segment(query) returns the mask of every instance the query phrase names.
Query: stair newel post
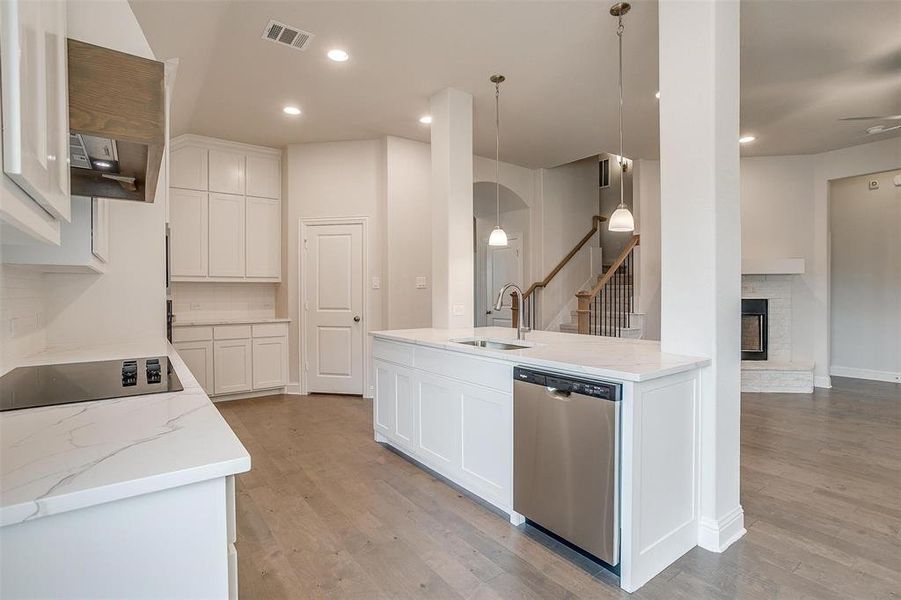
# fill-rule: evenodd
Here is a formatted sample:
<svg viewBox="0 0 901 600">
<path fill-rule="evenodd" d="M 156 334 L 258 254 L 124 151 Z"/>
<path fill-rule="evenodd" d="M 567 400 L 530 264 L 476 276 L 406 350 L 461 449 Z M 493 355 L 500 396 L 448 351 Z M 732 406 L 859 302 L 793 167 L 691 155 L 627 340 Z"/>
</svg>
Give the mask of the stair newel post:
<svg viewBox="0 0 901 600">
<path fill-rule="evenodd" d="M 577 295 L 577 307 L 578 329 L 578 334 L 589 334 L 589 323 L 590 311 L 591 295 L 589 292 L 582 290 Z"/>
<path fill-rule="evenodd" d="M 511 293 L 511 302 L 512 324 L 512 328 L 517 329 L 519 325 L 520 314 L 519 297 L 516 293 Z"/>
</svg>

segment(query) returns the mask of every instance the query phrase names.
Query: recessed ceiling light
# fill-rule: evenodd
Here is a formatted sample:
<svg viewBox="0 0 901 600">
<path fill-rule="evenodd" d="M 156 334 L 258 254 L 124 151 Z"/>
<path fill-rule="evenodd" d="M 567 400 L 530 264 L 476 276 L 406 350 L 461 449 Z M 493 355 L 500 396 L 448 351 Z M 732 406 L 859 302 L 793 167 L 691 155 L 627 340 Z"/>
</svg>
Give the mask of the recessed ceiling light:
<svg viewBox="0 0 901 600">
<path fill-rule="evenodd" d="M 283 108 L 283 112 L 289 115 L 295 116 L 301 114 L 301 111 L 299 107 L 293 106 L 288 105 Z"/>
<path fill-rule="evenodd" d="M 430 115 L 426 115 L 419 118 L 419 122 L 422 124 L 431 124 L 432 122 L 432 118 Z"/>
<path fill-rule="evenodd" d="M 346 62 L 349 58 L 349 54 L 345 50 L 339 49 L 332 49 L 327 52 L 328 58 L 336 62 Z"/>
<path fill-rule="evenodd" d="M 744 135 L 746 136 L 741 136 L 738 140 L 740 144 L 746 144 L 752 142 L 756 140 L 756 137 L 752 135 Z"/>
<path fill-rule="evenodd" d="M 655 94 L 655 98 L 658 99 L 660 99 L 660 91 L 658 90 Z"/>
</svg>

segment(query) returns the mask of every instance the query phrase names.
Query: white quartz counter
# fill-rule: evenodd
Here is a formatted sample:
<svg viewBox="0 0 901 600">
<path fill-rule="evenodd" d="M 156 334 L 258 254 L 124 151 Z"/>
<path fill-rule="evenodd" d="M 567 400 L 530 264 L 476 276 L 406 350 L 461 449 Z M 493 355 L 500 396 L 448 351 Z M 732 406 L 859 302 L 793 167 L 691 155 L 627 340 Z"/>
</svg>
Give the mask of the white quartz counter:
<svg viewBox="0 0 901 600">
<path fill-rule="evenodd" d="M 185 391 L 18 410 L 0 413 L 0 527 L 122 499 L 248 471 L 250 467 L 250 456 L 172 347 L 157 346 L 160 352 L 115 352 L 113 348 L 86 356 L 68 353 L 51 360 L 44 356 L 43 363 L 122 358 L 167 353 Z"/>
<path fill-rule="evenodd" d="M 176 314 L 176 319 L 172 327 L 206 326 L 240 324 L 255 324 L 278 323 L 287 323 L 292 320 L 288 318 L 259 318 L 239 319 L 235 318 L 215 319 L 180 320 Z"/>
<path fill-rule="evenodd" d="M 566 371 L 596 377 L 630 381 L 644 381 L 709 365 L 710 359 L 661 353 L 660 342 L 540 331 L 527 332 L 524 341 L 516 341 L 516 332 L 513 328 L 485 327 L 484 328 L 440 329 L 431 328 L 372 332 L 372 337 L 467 353 L 505 360 L 518 364 Z M 522 350 L 494 350 L 466 345 L 454 341 L 474 338 L 495 340 L 530 345 Z"/>
</svg>

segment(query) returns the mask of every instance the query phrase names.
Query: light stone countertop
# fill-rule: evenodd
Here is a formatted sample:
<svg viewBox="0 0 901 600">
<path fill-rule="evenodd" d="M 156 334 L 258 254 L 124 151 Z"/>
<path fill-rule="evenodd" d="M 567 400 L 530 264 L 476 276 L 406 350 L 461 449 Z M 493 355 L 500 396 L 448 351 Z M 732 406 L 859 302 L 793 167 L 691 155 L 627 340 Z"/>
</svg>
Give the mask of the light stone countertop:
<svg viewBox="0 0 901 600">
<path fill-rule="evenodd" d="M 176 319 L 172 327 L 205 326 L 225 325 L 238 324 L 251 324 L 284 323 L 292 322 L 290 318 L 246 318 L 234 319 L 230 318 L 216 319 L 212 319 L 183 320 L 179 320 L 176 313 Z"/>
<path fill-rule="evenodd" d="M 515 329 L 498 327 L 483 328 L 439 329 L 430 328 L 371 332 L 373 337 L 500 359 L 519 365 L 566 371 L 597 378 L 641 382 L 710 365 L 710 359 L 661 353 L 660 342 L 542 331 L 526 332 L 524 341 L 517 341 Z M 495 350 L 468 346 L 454 341 L 478 338 L 526 344 L 531 347 L 519 350 Z"/>
<path fill-rule="evenodd" d="M 0 527 L 250 470 L 250 456 L 172 347 L 164 344 L 150 344 L 140 348 L 129 346 L 107 347 L 78 355 L 75 351 L 31 357 L 32 365 L 167 354 L 183 386 L 184 391 L 25 409 L 0 413 Z"/>
</svg>

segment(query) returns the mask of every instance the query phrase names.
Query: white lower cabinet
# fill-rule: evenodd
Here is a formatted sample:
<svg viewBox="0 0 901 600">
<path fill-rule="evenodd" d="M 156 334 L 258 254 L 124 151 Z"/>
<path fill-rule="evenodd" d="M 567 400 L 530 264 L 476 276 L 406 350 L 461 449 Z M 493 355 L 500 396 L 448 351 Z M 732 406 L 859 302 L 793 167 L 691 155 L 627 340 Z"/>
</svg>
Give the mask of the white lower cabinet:
<svg viewBox="0 0 901 600">
<path fill-rule="evenodd" d="M 183 342 L 173 344 L 183 361 L 208 395 L 214 393 L 212 384 L 214 367 L 213 362 L 213 341 L 195 341 L 193 342 Z"/>
<path fill-rule="evenodd" d="M 288 384 L 288 351 L 287 322 L 268 322 L 254 324 L 234 324 L 176 327 L 173 332 L 173 345 L 201 386 L 211 396 L 282 388 Z"/>
<path fill-rule="evenodd" d="M 253 339 L 252 355 L 253 359 L 253 389 L 258 390 L 275 388 L 284 386 L 287 381 L 287 337 L 271 337 L 269 338 L 257 338 Z"/>
<path fill-rule="evenodd" d="M 230 339 L 214 341 L 214 388 L 215 394 L 223 394 L 250 391 L 252 387 L 252 344 L 250 339 Z"/>
<path fill-rule="evenodd" d="M 433 362 L 417 348 L 411 365 L 401 365 L 379 358 L 374 358 L 375 390 L 373 417 L 376 433 L 417 460 L 507 512 L 512 511 L 512 367 L 498 363 L 485 363 L 484 367 L 495 372 L 489 380 L 507 383 L 507 389 L 494 389 L 458 378 L 466 376 L 467 371 L 454 364 L 454 354 L 448 352 L 443 362 Z M 392 346 L 375 347 L 375 356 L 392 356 Z M 403 353 L 395 353 L 399 360 L 403 360 Z M 376 346 L 385 344 L 377 339 Z"/>
</svg>

